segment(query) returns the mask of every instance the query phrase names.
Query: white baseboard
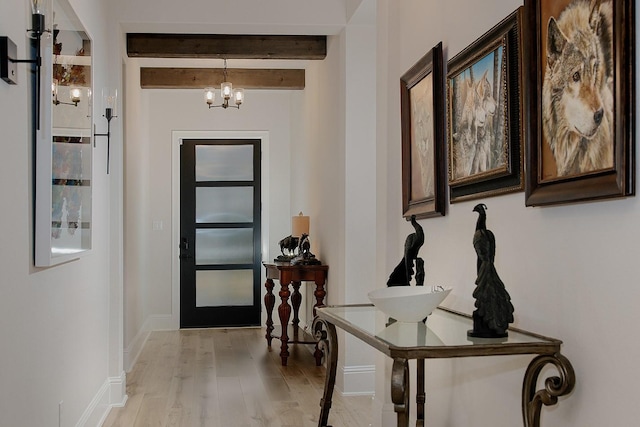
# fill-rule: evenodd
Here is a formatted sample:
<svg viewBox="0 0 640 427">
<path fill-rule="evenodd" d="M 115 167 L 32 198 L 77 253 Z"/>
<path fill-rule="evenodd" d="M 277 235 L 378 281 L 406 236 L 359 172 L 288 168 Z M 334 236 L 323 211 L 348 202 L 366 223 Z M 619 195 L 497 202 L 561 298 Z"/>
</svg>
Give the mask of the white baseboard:
<svg viewBox="0 0 640 427">
<path fill-rule="evenodd" d="M 343 396 L 375 395 L 375 365 L 363 365 L 361 366 L 338 366 L 336 383 Z"/>
<path fill-rule="evenodd" d="M 135 364 L 149 335 L 150 331 L 146 331 L 141 329 L 128 346 L 123 351 L 123 367 L 126 372 L 130 372 Z"/>
<path fill-rule="evenodd" d="M 142 327 L 128 346 L 123 351 L 123 364 L 125 372 L 130 372 L 133 368 L 151 331 L 160 330 L 176 330 L 180 326 L 177 326 L 174 318 L 170 315 L 152 315 L 147 318 Z"/>
<path fill-rule="evenodd" d="M 397 413 L 395 412 L 393 403 L 386 402 L 382 402 L 381 399 L 374 397 L 374 418 L 372 425 L 375 427 L 380 427 L 396 425 L 397 421 Z M 379 418 L 375 418 L 375 414 L 378 414 Z"/>
<path fill-rule="evenodd" d="M 120 376 L 107 378 L 94 397 L 75 426 L 78 427 L 96 427 L 101 426 L 109 413 L 111 407 L 121 407 L 126 403 L 127 397 L 125 392 L 126 384 L 126 373 L 123 371 Z"/>
</svg>

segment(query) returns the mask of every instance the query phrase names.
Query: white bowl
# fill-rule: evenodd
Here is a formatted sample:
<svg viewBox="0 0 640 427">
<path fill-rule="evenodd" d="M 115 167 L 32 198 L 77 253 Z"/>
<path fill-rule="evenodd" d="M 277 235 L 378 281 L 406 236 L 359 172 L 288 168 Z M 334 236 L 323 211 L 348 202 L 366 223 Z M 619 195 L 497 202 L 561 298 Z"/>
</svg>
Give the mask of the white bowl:
<svg viewBox="0 0 640 427">
<path fill-rule="evenodd" d="M 419 322 L 426 318 L 446 297 L 450 293 L 451 288 L 420 286 L 397 286 L 378 289 L 368 293 L 369 300 L 380 310 L 388 316 L 400 322 Z"/>
</svg>

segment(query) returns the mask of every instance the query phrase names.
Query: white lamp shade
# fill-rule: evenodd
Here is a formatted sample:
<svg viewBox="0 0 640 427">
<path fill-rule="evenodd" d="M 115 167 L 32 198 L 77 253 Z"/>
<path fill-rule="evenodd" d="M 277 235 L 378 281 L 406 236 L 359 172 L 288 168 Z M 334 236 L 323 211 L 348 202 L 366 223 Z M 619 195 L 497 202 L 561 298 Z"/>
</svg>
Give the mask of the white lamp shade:
<svg viewBox="0 0 640 427">
<path fill-rule="evenodd" d="M 310 220 L 309 216 L 303 215 L 301 211 L 298 216 L 292 216 L 292 237 L 299 237 L 303 234 L 309 234 Z"/>
</svg>

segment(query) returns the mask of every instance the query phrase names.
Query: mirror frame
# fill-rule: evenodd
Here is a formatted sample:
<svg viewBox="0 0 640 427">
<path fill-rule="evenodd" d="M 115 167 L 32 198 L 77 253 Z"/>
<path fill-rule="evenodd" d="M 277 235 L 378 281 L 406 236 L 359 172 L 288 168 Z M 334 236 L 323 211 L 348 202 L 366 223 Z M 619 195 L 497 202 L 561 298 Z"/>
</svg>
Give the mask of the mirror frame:
<svg viewBox="0 0 640 427">
<path fill-rule="evenodd" d="M 52 266 L 76 259 L 92 250 L 92 185 L 93 173 L 92 96 L 95 92 L 93 88 L 93 56 L 91 50 L 91 38 L 70 4 L 65 0 L 54 0 L 53 11 L 54 34 L 58 34 L 58 19 L 66 27 L 59 32 L 75 31 L 81 40 L 82 50 L 76 50 L 74 55 L 66 55 L 63 64 L 57 64 L 62 47 L 61 42 L 55 45 L 56 37 L 42 38 L 42 66 L 40 80 L 40 118 L 36 132 L 35 151 L 35 211 L 34 262 L 37 267 Z M 55 106 L 53 95 L 54 71 L 61 73 L 60 66 L 65 74 L 65 85 L 73 81 L 75 72 L 83 73 L 85 91 L 79 104 L 75 105 L 59 97 L 60 103 Z M 87 72 L 87 59 L 83 59 L 84 66 L 75 68 L 74 56 L 79 55 L 85 56 L 86 41 L 88 41 L 90 58 Z M 64 127 L 60 126 L 60 115 L 64 110 Z"/>
</svg>

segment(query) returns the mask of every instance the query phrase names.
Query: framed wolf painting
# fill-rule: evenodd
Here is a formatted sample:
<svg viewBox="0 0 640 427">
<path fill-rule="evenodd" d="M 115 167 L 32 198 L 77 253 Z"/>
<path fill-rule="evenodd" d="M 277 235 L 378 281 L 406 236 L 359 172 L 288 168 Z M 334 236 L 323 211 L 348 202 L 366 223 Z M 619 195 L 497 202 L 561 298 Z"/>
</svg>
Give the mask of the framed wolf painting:
<svg viewBox="0 0 640 427">
<path fill-rule="evenodd" d="M 525 0 L 524 6 L 526 14 L 524 47 L 525 53 L 526 93 L 528 110 L 526 126 L 530 143 L 526 152 L 527 174 L 525 193 L 527 206 L 561 204 L 635 195 L 635 69 L 634 1 L 612 0 Z"/>
<path fill-rule="evenodd" d="M 522 170 L 523 161 L 521 128 L 520 63 L 520 8 L 449 61 L 447 74 L 449 179 L 450 199 L 452 203 L 472 199 L 497 195 L 522 190 L 524 186 Z"/>
<path fill-rule="evenodd" d="M 445 121 L 444 98 L 444 76 L 442 43 L 439 43 L 400 78 L 402 146 L 402 198 L 403 216 L 409 218 L 414 214 L 417 219 L 445 215 L 446 203 L 445 191 L 446 185 L 445 141 L 444 132 Z"/>
</svg>

